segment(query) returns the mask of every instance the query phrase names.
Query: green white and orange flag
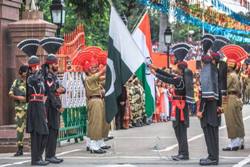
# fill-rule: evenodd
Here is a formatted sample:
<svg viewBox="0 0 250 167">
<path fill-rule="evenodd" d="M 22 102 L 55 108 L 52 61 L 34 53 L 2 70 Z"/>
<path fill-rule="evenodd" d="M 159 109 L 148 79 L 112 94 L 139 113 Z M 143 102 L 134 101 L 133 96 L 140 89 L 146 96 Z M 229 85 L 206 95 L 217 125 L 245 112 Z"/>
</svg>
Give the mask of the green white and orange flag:
<svg viewBox="0 0 250 167">
<path fill-rule="evenodd" d="M 132 36 L 137 45 L 140 49 L 146 61 L 151 60 L 152 52 L 151 32 L 150 29 L 150 19 L 147 11 L 143 16 L 141 20 L 132 34 Z M 146 69 L 145 78 L 146 79 L 142 79 L 145 92 L 145 105 L 146 113 L 148 117 L 152 115 L 154 113 L 155 109 L 155 86 L 154 77 L 150 72 L 150 71 Z"/>
<path fill-rule="evenodd" d="M 145 77 L 145 59 L 137 45 L 133 39 L 130 33 L 117 12 L 113 6 L 111 8 L 110 24 L 109 31 L 109 38 L 108 55 L 106 76 L 105 89 L 105 104 L 106 120 L 109 124 L 113 119 L 118 111 L 117 98 L 121 95 L 123 86 L 134 73 L 142 82 Z"/>
</svg>

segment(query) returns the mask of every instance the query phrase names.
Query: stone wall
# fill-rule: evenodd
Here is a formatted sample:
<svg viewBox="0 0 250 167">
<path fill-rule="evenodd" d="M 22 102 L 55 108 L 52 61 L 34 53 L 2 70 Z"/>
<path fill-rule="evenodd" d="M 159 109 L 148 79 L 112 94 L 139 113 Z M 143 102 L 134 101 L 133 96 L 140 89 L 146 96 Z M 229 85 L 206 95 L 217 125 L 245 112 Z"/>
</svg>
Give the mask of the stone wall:
<svg viewBox="0 0 250 167">
<path fill-rule="evenodd" d="M 9 111 L 10 102 L 10 98 L 8 98 L 8 90 L 12 81 L 12 77 L 13 79 L 15 75 L 15 69 L 13 69 L 14 61 L 12 57 L 11 58 L 12 52 L 12 51 L 10 47 L 11 46 L 11 42 L 8 30 L 8 24 L 16 21 L 19 20 L 19 10 L 21 6 L 21 0 L 0 0 L 0 125 L 7 124 L 11 122 L 13 120 L 14 114 L 10 109 Z"/>
</svg>

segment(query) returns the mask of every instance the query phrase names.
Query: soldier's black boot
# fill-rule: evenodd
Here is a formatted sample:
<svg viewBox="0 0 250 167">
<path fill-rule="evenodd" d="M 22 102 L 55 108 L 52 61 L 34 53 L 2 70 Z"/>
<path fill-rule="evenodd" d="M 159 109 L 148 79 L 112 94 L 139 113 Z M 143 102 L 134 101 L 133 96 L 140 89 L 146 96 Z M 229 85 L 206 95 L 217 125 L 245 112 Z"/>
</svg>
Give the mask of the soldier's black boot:
<svg viewBox="0 0 250 167">
<path fill-rule="evenodd" d="M 202 166 L 207 166 L 214 165 L 218 165 L 218 160 L 213 160 L 208 158 L 206 159 L 201 159 L 199 164 Z"/>
<path fill-rule="evenodd" d="M 185 155 L 183 155 L 179 154 L 179 155 L 172 156 L 172 160 L 176 161 L 189 160 L 189 156 Z"/>
<path fill-rule="evenodd" d="M 18 150 L 17 151 L 14 155 L 15 156 L 22 156 L 23 154 L 23 146 L 18 146 Z"/>
</svg>

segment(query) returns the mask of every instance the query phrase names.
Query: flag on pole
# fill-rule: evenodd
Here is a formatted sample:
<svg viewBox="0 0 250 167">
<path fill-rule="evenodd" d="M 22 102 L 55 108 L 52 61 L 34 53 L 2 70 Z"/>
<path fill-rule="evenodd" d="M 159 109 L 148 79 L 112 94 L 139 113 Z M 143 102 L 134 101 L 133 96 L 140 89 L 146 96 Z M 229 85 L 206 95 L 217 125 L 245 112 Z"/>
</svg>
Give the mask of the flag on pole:
<svg viewBox="0 0 250 167">
<path fill-rule="evenodd" d="M 132 36 L 137 45 L 140 49 L 143 55 L 146 60 L 151 60 L 152 54 L 152 45 L 151 38 L 150 23 L 150 19 L 147 11 L 143 16 L 137 27 L 132 34 Z M 154 113 L 155 109 L 155 87 L 154 76 L 149 72 L 151 71 L 146 69 L 145 78 L 142 79 L 144 89 L 145 93 L 145 108 L 147 116 L 149 117 Z"/>
<path fill-rule="evenodd" d="M 105 91 L 105 102 L 106 122 L 110 123 L 118 111 L 117 98 L 121 95 L 123 86 L 134 73 L 141 80 L 145 72 L 145 63 L 144 65 L 145 60 L 140 50 L 137 46 L 130 33 L 118 14 L 114 7 L 112 5 L 111 10 L 110 22 L 109 33 L 109 38 L 108 55 L 106 76 Z"/>
</svg>

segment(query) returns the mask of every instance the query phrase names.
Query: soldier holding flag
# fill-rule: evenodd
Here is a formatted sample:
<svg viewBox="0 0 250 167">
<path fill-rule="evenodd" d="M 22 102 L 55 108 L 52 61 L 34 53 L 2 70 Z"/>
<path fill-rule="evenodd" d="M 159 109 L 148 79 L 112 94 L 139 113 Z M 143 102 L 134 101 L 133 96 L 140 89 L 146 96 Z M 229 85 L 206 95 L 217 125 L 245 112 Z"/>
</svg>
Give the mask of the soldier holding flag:
<svg viewBox="0 0 250 167">
<path fill-rule="evenodd" d="M 86 91 L 87 102 L 88 114 L 88 128 L 87 137 L 91 140 L 87 144 L 87 151 L 88 149 L 91 153 L 102 154 L 107 152 L 104 150 L 111 148 L 111 147 L 106 145 L 104 141 L 104 138 L 108 137 L 109 128 L 109 124 L 107 123 L 105 119 L 104 102 L 104 90 L 102 84 L 102 83 L 105 79 L 104 75 L 106 70 L 103 67 L 100 71 L 98 68 L 98 60 L 93 56 L 91 56 L 89 60 L 84 61 L 84 66 L 87 76 L 84 82 L 85 87 Z"/>
<path fill-rule="evenodd" d="M 173 122 L 173 126 L 178 143 L 179 148 L 178 155 L 172 156 L 172 159 L 176 161 L 185 160 L 189 160 L 189 155 L 187 137 L 187 129 L 189 126 L 189 120 L 188 103 L 194 103 L 193 77 L 192 71 L 187 68 L 187 64 L 184 60 L 186 56 L 190 49 L 190 46 L 184 43 L 173 46 L 173 51 L 176 59 L 177 67 L 177 75 L 171 74 L 159 69 L 152 65 L 149 65 L 152 73 L 156 75 L 156 77 L 166 83 L 175 85 L 172 103 L 172 107 L 171 118 Z"/>
</svg>

